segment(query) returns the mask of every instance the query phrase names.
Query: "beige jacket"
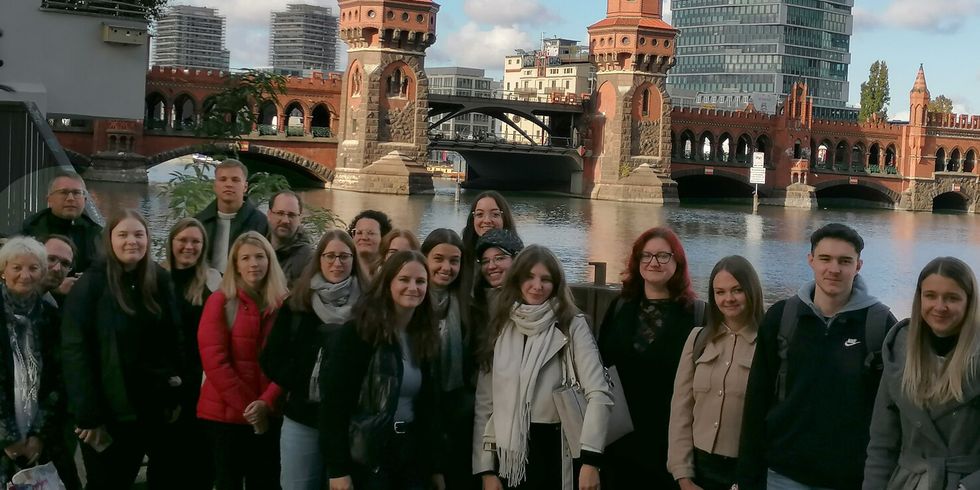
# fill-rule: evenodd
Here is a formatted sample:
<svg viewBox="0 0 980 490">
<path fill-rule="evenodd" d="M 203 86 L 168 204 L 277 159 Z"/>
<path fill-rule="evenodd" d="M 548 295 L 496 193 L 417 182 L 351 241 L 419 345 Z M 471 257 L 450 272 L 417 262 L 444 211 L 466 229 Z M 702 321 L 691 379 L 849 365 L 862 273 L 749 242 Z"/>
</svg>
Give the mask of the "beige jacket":
<svg viewBox="0 0 980 490">
<path fill-rule="evenodd" d="M 531 402 L 531 423 L 560 423 L 552 394 L 562 383 L 561 357 L 559 353 L 568 343 L 573 350 L 576 373 L 588 402 L 580 441 L 573 441 L 583 450 L 602 453 L 605 447 L 605 438 L 613 403 L 611 390 L 605 377 L 595 340 L 584 316 L 578 314 L 571 323 L 568 336 L 558 335 L 548 349 L 548 359 L 539 372 Z M 477 383 L 472 461 L 473 473 L 478 474 L 497 469 L 496 455 L 494 450 L 492 383 L 493 373 L 481 371 Z M 563 490 L 572 490 L 572 459 L 568 447 L 569 442 L 563 438 Z"/>
<path fill-rule="evenodd" d="M 694 362 L 693 357 L 695 339 L 701 330 L 697 328 L 692 331 L 684 347 L 675 379 L 669 426 L 669 445 L 667 467 L 675 479 L 693 478 L 695 474 L 693 456 L 695 447 L 706 452 L 728 457 L 737 457 L 740 437 L 745 394 L 756 345 L 757 327 L 745 328 L 736 333 L 729 332 L 724 328 L 707 341 L 703 354 Z"/>
</svg>

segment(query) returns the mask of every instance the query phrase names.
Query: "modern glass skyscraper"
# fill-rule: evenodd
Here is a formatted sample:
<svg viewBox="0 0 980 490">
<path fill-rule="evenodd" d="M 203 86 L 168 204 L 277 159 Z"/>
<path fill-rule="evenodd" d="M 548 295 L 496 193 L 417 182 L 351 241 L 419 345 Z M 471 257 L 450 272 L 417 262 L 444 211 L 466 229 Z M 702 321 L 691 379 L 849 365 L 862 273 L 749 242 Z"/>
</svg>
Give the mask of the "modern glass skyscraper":
<svg viewBox="0 0 980 490">
<path fill-rule="evenodd" d="M 853 28 L 853 0 L 672 0 L 672 23 L 680 32 L 676 44 L 676 64 L 669 74 L 668 83 L 672 96 L 683 98 L 699 96 L 702 101 L 707 97 L 750 93 L 788 95 L 794 82 L 805 80 L 813 93 L 816 116 L 840 118 L 848 98 L 848 66 L 850 62 L 849 43 Z"/>
</svg>

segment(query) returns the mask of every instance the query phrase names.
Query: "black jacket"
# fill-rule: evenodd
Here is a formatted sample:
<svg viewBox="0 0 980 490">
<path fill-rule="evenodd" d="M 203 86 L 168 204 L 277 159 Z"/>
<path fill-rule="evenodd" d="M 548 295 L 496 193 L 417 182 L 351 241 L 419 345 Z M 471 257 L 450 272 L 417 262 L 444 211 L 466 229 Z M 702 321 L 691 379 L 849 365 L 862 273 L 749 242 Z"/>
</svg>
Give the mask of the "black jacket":
<svg viewBox="0 0 980 490">
<path fill-rule="evenodd" d="M 22 230 L 22 234 L 42 239 L 52 234 L 58 234 L 68 237 L 74 242 L 77 252 L 74 258 L 73 272 L 84 272 L 95 262 L 101 258 L 103 254 L 101 238 L 102 227 L 85 214 L 74 220 L 68 220 L 56 217 L 48 207 L 25 220 Z"/>
<path fill-rule="evenodd" d="M 189 415 L 195 414 L 200 391 L 203 370 L 198 343 L 197 332 L 205 303 L 211 292 L 205 287 L 201 305 L 195 305 L 186 299 L 185 292 L 193 279 L 194 269 L 170 270 L 178 316 L 177 323 L 180 329 L 180 349 L 183 362 L 181 376 L 183 382 L 182 387 L 182 410 Z"/>
<path fill-rule="evenodd" d="M 248 231 L 256 231 L 264 236 L 268 236 L 268 222 L 266 216 L 260 212 L 252 202 L 246 199 L 231 223 L 229 238 L 229 248 L 239 236 Z M 217 231 L 217 222 L 218 218 L 216 201 L 212 201 L 207 207 L 195 216 L 203 225 L 207 233 L 207 248 L 204 252 L 206 258 L 210 259 Z"/>
<path fill-rule="evenodd" d="M 312 260 L 314 251 L 311 239 L 304 229 L 301 227 L 296 234 L 293 241 L 275 250 L 276 256 L 290 287 L 297 278 L 301 275 L 303 271 Z"/>
<path fill-rule="evenodd" d="M 169 387 L 167 379 L 181 372 L 180 336 L 173 290 L 168 272 L 157 266 L 157 300 L 162 314 L 154 315 L 142 307 L 139 289 L 123 284 L 138 307 L 135 315 L 126 314 L 109 291 L 106 264 L 98 263 L 75 284 L 64 307 L 61 328 L 63 364 L 69 407 L 80 428 L 89 429 L 111 422 L 139 420 L 153 422 L 163 419 L 164 409 L 175 407 L 180 392 Z M 124 277 L 123 281 L 133 283 L 133 278 Z"/>
<path fill-rule="evenodd" d="M 14 366 L 3 301 L 0 300 L 0 377 L 0 446 L 4 447 L 23 439 L 30 435 L 38 435 L 47 445 L 59 441 L 61 424 L 64 419 L 64 400 L 59 348 L 60 341 L 59 337 L 60 317 L 56 308 L 46 301 L 39 298 L 41 312 L 39 324 L 34 325 L 38 334 L 41 362 L 40 383 L 38 397 L 38 413 L 33 425 L 33 430 L 26 434 L 20 434 L 16 420 L 14 405 Z"/>
<path fill-rule="evenodd" d="M 866 367 L 865 330 L 868 307 L 840 313 L 827 325 L 808 305 L 800 307 L 797 314 L 797 327 L 788 347 L 785 399 L 779 402 L 776 395 L 778 373 L 780 364 L 778 333 L 786 301 L 782 300 L 769 308 L 759 329 L 756 350 L 747 388 L 739 456 L 739 486 L 743 489 L 765 488 L 767 467 L 805 485 L 845 490 L 860 489 L 869 438 L 869 428 L 875 399 L 882 371 Z M 895 323 L 894 317 L 889 314 L 889 326 Z"/>
<path fill-rule="evenodd" d="M 397 407 L 403 371 L 400 347 L 396 344 L 373 346 L 363 340 L 352 320 L 340 328 L 332 341 L 328 360 L 321 374 L 321 391 L 324 395 L 324 402 L 320 404 L 320 440 L 327 472 L 330 478 L 351 475 L 356 463 L 371 469 L 381 465 L 384 450 L 393 432 L 394 417 Z M 438 391 L 431 366 L 424 363 L 419 366 L 422 374 L 422 388 L 415 401 L 414 411 L 415 415 L 414 429 L 420 432 L 422 446 L 418 458 L 425 466 L 419 473 L 439 474 L 442 457 L 442 433 L 439 426 Z"/>
<path fill-rule="evenodd" d="M 326 364 L 329 351 L 325 346 L 329 344 L 329 336 L 339 330 L 343 325 L 325 325 L 313 312 L 294 312 L 287 303 L 280 308 L 274 327 L 270 331 L 260 358 L 260 365 L 267 377 L 281 387 L 287 392 L 284 413 L 289 418 L 310 427 L 318 428 L 319 402 L 309 401 L 309 389 L 313 371 L 320 348 L 324 348 L 321 367 Z M 321 399 L 329 400 L 335 397 L 321 395 Z"/>
</svg>

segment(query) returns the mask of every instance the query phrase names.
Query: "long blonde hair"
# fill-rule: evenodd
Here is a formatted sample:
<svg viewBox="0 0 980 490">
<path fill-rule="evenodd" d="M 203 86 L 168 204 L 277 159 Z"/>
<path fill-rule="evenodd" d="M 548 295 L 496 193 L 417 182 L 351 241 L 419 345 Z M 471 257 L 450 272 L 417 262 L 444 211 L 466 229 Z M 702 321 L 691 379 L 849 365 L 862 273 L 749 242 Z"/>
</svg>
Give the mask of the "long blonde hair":
<svg viewBox="0 0 980 490">
<path fill-rule="evenodd" d="M 267 239 L 257 232 L 249 231 L 238 237 L 231 247 L 227 264 L 220 288 L 226 298 L 236 297 L 239 289 L 251 292 L 259 306 L 268 313 L 278 308 L 288 293 L 286 278 L 279 264 L 273 248 Z M 237 256 L 241 247 L 247 244 L 261 248 L 268 258 L 269 265 L 267 273 L 257 290 L 253 290 L 247 286 L 237 269 Z"/>
<path fill-rule="evenodd" d="M 194 277 L 188 285 L 186 291 L 177 291 L 178 295 L 183 293 L 184 298 L 192 305 L 199 306 L 204 303 L 204 298 L 207 287 L 207 266 L 205 260 L 205 252 L 208 247 L 208 235 L 202 224 L 196 218 L 188 217 L 180 220 L 172 227 L 168 235 L 166 246 L 167 257 L 162 266 L 168 270 L 176 267 L 175 253 L 173 247 L 173 242 L 178 234 L 189 228 L 195 228 L 200 231 L 202 238 L 202 252 L 193 266 L 194 272 Z"/>
<path fill-rule="evenodd" d="M 978 317 L 976 277 L 970 267 L 961 260 L 951 257 L 937 257 L 924 267 L 918 278 L 909 326 L 908 345 L 901 391 L 916 405 L 922 408 L 935 407 L 954 400 L 962 402 L 964 398 L 964 387 L 968 382 L 977 361 L 974 343 L 977 327 L 980 322 Z M 941 362 L 929 346 L 929 325 L 922 319 L 922 284 L 926 278 L 934 274 L 953 280 L 965 292 L 968 303 L 955 348 L 946 358 L 946 362 Z"/>
</svg>

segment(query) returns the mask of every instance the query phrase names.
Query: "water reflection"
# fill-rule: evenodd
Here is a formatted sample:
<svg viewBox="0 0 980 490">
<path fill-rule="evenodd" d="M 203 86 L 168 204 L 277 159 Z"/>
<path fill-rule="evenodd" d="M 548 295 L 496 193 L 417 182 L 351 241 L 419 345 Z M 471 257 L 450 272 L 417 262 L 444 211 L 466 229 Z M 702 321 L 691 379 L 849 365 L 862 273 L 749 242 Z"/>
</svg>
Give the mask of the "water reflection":
<svg viewBox="0 0 980 490">
<path fill-rule="evenodd" d="M 763 206 L 755 216 L 749 206 L 682 205 L 673 208 L 516 193 L 505 194 L 512 205 L 519 232 L 526 243 L 540 243 L 551 247 L 562 260 L 572 281 L 592 281 L 591 260 L 608 263 L 608 280 L 615 281 L 625 264 L 625 257 L 634 238 L 645 229 L 662 224 L 673 227 L 681 237 L 688 253 L 693 282 L 698 294 L 707 294 L 707 278 L 715 262 L 725 255 L 742 254 L 757 267 L 768 304 L 796 292 L 801 283 L 813 277 L 805 259 L 809 250 L 808 234 L 825 223 L 838 221 L 856 228 L 866 240 L 863 273 L 873 293 L 887 303 L 900 318 L 908 314 L 917 273 L 929 260 L 940 255 L 954 255 L 976 268 L 980 261 L 980 253 L 973 244 L 980 241 L 980 228 L 974 215 L 940 215 L 872 210 L 830 210 L 808 211 Z M 457 203 L 450 183 L 437 183 L 437 193 L 425 196 L 388 196 L 324 190 L 302 191 L 306 202 L 335 210 L 345 221 L 367 207 L 387 212 L 397 226 L 417 230 L 421 239 L 434 228 L 445 227 L 461 230 L 475 192 L 464 192 Z M 136 208 L 148 216 L 154 236 L 164 238 L 171 222 L 167 201 L 151 186 L 93 183 L 89 185 L 95 202 L 105 214 L 113 209 Z"/>
</svg>

